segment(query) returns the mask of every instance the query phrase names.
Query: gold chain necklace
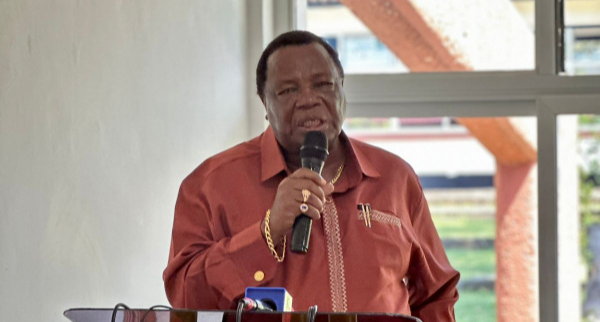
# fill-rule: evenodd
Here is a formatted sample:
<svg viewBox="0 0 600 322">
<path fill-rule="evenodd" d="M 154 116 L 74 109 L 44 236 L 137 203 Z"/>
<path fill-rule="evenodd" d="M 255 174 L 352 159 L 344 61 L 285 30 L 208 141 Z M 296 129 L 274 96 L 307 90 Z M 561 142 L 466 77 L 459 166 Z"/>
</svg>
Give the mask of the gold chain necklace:
<svg viewBox="0 0 600 322">
<path fill-rule="evenodd" d="M 344 163 L 342 163 L 342 164 L 338 169 L 336 175 L 331 181 L 330 183 L 333 185 L 335 184 L 340 177 L 344 168 Z"/>
</svg>

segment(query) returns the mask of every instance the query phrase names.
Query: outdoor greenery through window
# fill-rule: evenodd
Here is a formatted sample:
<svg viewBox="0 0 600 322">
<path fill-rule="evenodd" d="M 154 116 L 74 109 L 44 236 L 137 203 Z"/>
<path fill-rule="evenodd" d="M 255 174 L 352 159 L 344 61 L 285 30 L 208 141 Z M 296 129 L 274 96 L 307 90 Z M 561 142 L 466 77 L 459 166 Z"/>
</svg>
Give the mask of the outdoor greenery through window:
<svg viewBox="0 0 600 322">
<path fill-rule="evenodd" d="M 600 283 L 600 115 L 560 115 L 557 119 L 558 146 L 557 155 L 558 166 L 559 228 L 559 237 L 564 251 L 560 253 L 559 264 L 565 274 L 572 277 L 560 288 L 560 292 L 569 294 L 568 298 L 564 299 L 570 305 L 569 309 L 579 313 L 582 321 L 598 321 L 600 317 L 600 293 L 598 289 Z"/>
</svg>

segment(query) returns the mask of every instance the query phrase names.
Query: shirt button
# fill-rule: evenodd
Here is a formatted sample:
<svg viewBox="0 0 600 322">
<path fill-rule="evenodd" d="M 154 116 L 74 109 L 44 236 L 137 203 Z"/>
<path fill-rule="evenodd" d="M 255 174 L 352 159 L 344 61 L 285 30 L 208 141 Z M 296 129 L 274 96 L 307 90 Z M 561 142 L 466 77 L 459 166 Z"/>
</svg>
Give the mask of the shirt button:
<svg viewBox="0 0 600 322">
<path fill-rule="evenodd" d="M 263 271 L 259 270 L 254 273 L 254 278 L 257 282 L 261 282 L 264 278 L 265 276 Z"/>
</svg>

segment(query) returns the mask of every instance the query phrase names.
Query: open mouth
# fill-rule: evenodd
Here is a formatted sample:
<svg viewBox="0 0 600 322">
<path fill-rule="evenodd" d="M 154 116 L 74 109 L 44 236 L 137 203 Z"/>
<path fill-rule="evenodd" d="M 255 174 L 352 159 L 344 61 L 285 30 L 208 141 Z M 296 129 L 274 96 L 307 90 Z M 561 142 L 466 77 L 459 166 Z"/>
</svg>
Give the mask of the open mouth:
<svg viewBox="0 0 600 322">
<path fill-rule="evenodd" d="M 319 129 L 326 123 L 323 120 L 314 118 L 316 119 L 307 119 L 301 122 L 300 123 L 299 125 L 304 128 L 312 130 Z"/>
</svg>

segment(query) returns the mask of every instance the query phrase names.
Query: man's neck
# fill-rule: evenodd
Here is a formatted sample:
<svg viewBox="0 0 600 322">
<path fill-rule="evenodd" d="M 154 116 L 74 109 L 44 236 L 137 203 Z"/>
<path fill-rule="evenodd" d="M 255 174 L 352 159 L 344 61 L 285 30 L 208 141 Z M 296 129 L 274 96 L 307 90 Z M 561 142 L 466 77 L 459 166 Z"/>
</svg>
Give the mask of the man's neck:
<svg viewBox="0 0 600 322">
<path fill-rule="evenodd" d="M 344 145 L 338 136 L 337 141 L 331 144 L 329 148 L 329 156 L 328 156 L 321 174 L 324 179 L 329 182 L 335 177 L 340 166 L 345 162 L 345 158 L 346 154 Z M 284 156 L 288 169 L 292 173 L 301 167 L 301 162 L 300 158 L 299 153 L 289 153 L 283 149 Z"/>
</svg>

